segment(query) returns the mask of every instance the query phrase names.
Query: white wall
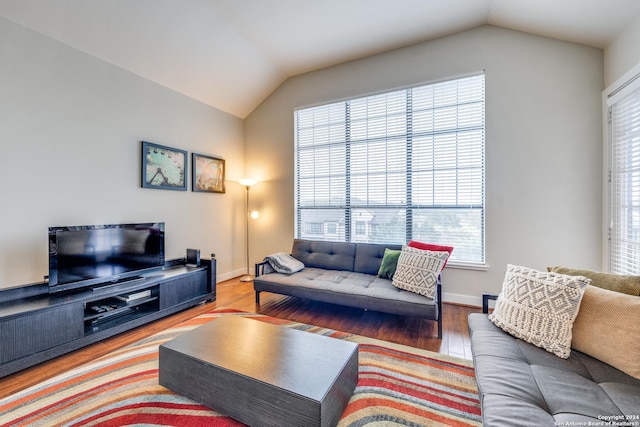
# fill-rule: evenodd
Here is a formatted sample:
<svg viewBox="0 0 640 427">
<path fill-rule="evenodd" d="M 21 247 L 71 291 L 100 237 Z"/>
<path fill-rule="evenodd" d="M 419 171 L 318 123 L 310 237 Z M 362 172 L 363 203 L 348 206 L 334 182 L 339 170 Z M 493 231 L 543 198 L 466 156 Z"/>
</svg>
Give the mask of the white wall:
<svg viewBox="0 0 640 427">
<path fill-rule="evenodd" d="M 244 263 L 244 189 L 234 182 L 227 182 L 227 194 L 200 193 L 145 189 L 140 187 L 140 140 L 146 140 L 178 148 L 226 158 L 227 180 L 240 178 L 244 170 L 244 132 L 242 120 L 172 91 L 6 20 L 0 18 L 0 215 L 0 288 L 41 281 L 48 272 L 47 226 L 154 221 L 166 221 L 167 259 L 183 257 L 187 247 L 200 248 L 204 257 L 213 252 L 217 253 L 219 278 L 242 274 Z"/>
<path fill-rule="evenodd" d="M 251 223 L 251 261 L 256 261 L 273 252 L 290 250 L 294 232 L 294 203 L 293 112 L 294 108 L 434 81 L 486 70 L 486 246 L 487 272 L 447 268 L 444 273 L 444 300 L 480 305 L 481 292 L 499 292 L 507 262 L 539 269 L 554 265 L 599 269 L 601 262 L 602 143 L 601 94 L 603 87 L 603 55 L 601 50 L 490 26 L 484 26 L 466 32 L 290 78 L 245 120 L 246 172 L 263 181 L 252 190 L 252 205 L 261 211 L 260 219 Z"/>
<path fill-rule="evenodd" d="M 640 63 L 640 17 L 638 17 L 605 49 L 604 54 L 605 86 L 606 88 L 635 66 Z"/>
</svg>

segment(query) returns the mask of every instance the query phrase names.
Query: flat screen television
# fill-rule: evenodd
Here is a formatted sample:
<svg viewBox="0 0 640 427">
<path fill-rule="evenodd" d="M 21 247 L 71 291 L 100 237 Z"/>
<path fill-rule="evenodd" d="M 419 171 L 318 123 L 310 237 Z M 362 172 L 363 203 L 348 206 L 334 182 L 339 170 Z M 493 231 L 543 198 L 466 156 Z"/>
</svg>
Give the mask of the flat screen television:
<svg viewBox="0 0 640 427">
<path fill-rule="evenodd" d="M 165 226 L 163 222 L 150 223 L 49 227 L 49 292 L 53 293 L 75 289 L 113 284 L 126 280 L 134 279 L 146 272 L 164 266 L 165 260 Z"/>
</svg>

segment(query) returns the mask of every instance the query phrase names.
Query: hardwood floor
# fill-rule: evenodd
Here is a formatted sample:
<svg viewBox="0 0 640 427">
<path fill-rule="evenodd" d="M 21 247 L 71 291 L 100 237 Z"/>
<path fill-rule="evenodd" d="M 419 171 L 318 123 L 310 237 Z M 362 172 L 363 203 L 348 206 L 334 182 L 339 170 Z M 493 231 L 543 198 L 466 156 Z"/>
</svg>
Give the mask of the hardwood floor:
<svg viewBox="0 0 640 427">
<path fill-rule="evenodd" d="M 262 292 L 260 306 L 255 304 L 255 295 L 252 282 L 241 282 L 236 278 L 217 284 L 217 301 L 210 303 L 206 303 L 152 323 L 121 334 L 39 365 L 0 379 L 0 398 L 4 397 L 106 354 L 117 348 L 127 345 L 210 310 L 223 307 L 258 313 L 305 323 L 411 346 L 462 358 L 471 359 L 470 345 L 467 324 L 467 317 L 470 312 L 481 312 L 480 308 L 443 303 L 443 336 L 441 340 L 435 338 L 437 334 L 435 322 L 392 315 L 311 301 Z"/>
</svg>

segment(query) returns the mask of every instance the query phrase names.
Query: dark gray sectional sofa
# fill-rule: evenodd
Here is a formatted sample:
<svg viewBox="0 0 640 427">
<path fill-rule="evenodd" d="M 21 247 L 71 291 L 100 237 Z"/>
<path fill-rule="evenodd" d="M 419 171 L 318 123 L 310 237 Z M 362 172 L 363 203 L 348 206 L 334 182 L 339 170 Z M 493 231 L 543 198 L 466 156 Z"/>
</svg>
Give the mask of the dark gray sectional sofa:
<svg viewBox="0 0 640 427">
<path fill-rule="evenodd" d="M 385 248 L 401 249 L 401 245 L 391 245 L 316 241 L 296 239 L 293 243 L 291 255 L 306 265 L 303 270 L 289 275 L 275 272 L 264 274 L 266 262 L 256 264 L 254 287 L 256 294 L 256 303 L 260 304 L 260 292 L 264 291 L 324 302 L 406 316 L 413 316 L 437 321 L 438 338 L 442 337 L 441 311 L 441 282 L 438 278 L 435 300 L 414 293 L 396 288 L 390 280 L 377 277 Z"/>
<path fill-rule="evenodd" d="M 487 304 L 485 299 L 485 313 L 471 313 L 468 319 L 475 370 L 481 401 L 484 427 L 541 426 L 640 426 L 640 381 L 618 370 L 607 364 L 573 349 L 568 359 L 562 359 L 544 350 L 508 334 L 493 324 L 486 313 Z"/>
</svg>

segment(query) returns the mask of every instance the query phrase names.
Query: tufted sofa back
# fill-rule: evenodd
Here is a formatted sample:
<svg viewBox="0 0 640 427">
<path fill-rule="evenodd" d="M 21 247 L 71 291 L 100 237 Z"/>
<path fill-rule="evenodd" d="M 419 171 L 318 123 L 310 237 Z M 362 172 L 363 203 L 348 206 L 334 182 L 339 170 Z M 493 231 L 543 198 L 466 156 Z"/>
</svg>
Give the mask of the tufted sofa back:
<svg viewBox="0 0 640 427">
<path fill-rule="evenodd" d="M 354 263 L 354 271 L 356 272 L 368 274 L 377 275 L 381 264 L 385 249 L 385 248 L 401 250 L 402 245 L 377 244 L 359 243 L 356 246 L 356 251 Z"/>
<path fill-rule="evenodd" d="M 396 249 L 400 249 L 402 245 L 395 245 L 360 243 L 332 242 L 295 239 L 293 245 L 291 253 L 293 257 L 301 261 L 307 267 L 320 268 L 333 270 L 350 271 L 374 275 L 378 272 L 384 252 L 384 248 Z"/>
</svg>

